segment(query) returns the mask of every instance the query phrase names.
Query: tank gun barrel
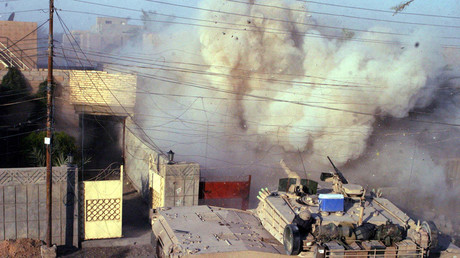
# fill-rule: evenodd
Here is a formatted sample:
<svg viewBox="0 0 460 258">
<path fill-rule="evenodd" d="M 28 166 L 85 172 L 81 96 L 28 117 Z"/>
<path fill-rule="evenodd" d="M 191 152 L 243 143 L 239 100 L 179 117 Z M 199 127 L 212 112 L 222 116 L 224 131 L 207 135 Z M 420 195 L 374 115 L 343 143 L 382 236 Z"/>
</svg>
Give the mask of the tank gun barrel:
<svg viewBox="0 0 460 258">
<path fill-rule="evenodd" d="M 333 167 L 335 171 L 335 173 L 334 174 L 339 177 L 339 178 L 343 185 L 344 184 L 348 184 L 348 182 L 341 172 L 340 171 L 334 164 L 328 155 L 327 157 Z"/>
<path fill-rule="evenodd" d="M 286 164 L 282 158 L 280 161 L 280 164 L 283 169 L 289 178 L 293 178 L 300 179 L 300 176 L 295 172 L 289 169 L 289 168 Z"/>
</svg>

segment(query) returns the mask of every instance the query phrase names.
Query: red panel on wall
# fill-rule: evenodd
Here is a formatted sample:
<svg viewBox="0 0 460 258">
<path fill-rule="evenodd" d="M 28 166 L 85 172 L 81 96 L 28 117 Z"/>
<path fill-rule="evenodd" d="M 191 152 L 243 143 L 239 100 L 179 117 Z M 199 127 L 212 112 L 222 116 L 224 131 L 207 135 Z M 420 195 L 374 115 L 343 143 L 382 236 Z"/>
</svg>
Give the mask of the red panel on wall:
<svg viewBox="0 0 460 258">
<path fill-rule="evenodd" d="M 240 181 L 232 182 L 234 181 L 211 182 L 200 182 L 200 199 L 207 200 L 214 199 L 226 199 L 241 198 L 242 200 L 241 209 L 246 210 L 249 204 L 249 197 L 251 180 L 251 176 L 249 176 L 248 181 Z"/>
</svg>

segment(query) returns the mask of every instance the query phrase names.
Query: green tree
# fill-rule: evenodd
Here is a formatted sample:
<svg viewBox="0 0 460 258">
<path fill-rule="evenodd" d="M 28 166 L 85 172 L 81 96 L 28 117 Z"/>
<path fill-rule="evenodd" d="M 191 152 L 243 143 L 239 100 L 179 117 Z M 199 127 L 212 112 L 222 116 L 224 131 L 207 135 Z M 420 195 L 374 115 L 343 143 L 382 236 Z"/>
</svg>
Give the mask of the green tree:
<svg viewBox="0 0 460 258">
<path fill-rule="evenodd" d="M 35 106 L 32 113 L 30 115 L 29 119 L 35 121 L 39 120 L 44 121 L 45 121 L 45 116 L 47 112 L 47 81 L 42 81 L 44 82 L 40 83 L 36 94 L 32 97 L 38 99 L 35 103 Z M 54 82 L 51 90 L 54 90 L 55 86 Z"/>
<path fill-rule="evenodd" d="M 31 133 L 26 137 L 22 141 L 23 149 L 27 157 L 28 165 L 35 166 L 45 166 L 46 159 L 45 150 L 44 138 L 46 137 L 46 132 L 35 132 Z M 52 150 L 52 162 L 53 166 L 57 166 L 64 165 L 68 162 L 67 158 L 69 154 L 73 156 L 77 154 L 77 147 L 75 143 L 75 139 L 64 132 L 55 132 L 54 134 Z"/>
<path fill-rule="evenodd" d="M 12 68 L 8 68 L 8 72 L 4 75 L 1 81 L 0 88 L 0 104 L 4 104 L 26 99 L 30 97 L 29 95 L 30 91 L 26 80 L 20 70 L 14 67 L 10 67 Z M 1 112 L 4 113 L 8 110 L 8 106 L 4 108 L 1 108 Z"/>
<path fill-rule="evenodd" d="M 10 67 L 9 66 L 8 71 L 2 79 L 1 85 L 0 86 L 0 90 L 1 92 L 8 91 L 22 91 L 26 89 L 27 89 L 27 83 L 24 77 L 21 72 L 21 71 L 14 67 Z"/>
</svg>

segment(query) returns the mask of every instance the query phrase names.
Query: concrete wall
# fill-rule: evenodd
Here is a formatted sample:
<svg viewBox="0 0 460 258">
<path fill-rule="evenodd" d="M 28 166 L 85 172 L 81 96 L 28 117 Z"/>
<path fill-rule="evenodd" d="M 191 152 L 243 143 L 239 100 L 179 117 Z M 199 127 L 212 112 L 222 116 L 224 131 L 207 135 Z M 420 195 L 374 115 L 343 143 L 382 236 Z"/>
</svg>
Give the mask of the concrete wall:
<svg viewBox="0 0 460 258">
<path fill-rule="evenodd" d="M 11 169 L 0 169 L 0 240 L 23 238 L 31 238 L 45 240 L 47 224 L 46 220 L 47 216 L 46 211 L 46 184 L 45 180 L 46 168 L 13 168 Z M 59 245 L 78 246 L 78 205 L 76 188 L 78 175 L 76 168 L 58 167 L 53 167 L 52 218 L 52 243 Z"/>
<path fill-rule="evenodd" d="M 125 162 L 124 169 L 125 173 L 133 184 L 137 191 L 140 192 L 145 200 L 149 200 L 149 159 L 150 155 L 158 156 L 159 155 L 142 140 L 137 136 L 137 132 L 126 129 L 125 134 Z M 130 119 L 126 119 L 126 128 L 135 128 L 134 123 Z"/>
<path fill-rule="evenodd" d="M 0 41 L 8 47 L 28 34 L 32 33 L 9 49 L 21 60 L 26 63 L 30 60 L 37 64 L 37 31 L 33 32 L 37 27 L 37 23 L 35 22 L 4 21 L 0 21 Z M 20 48 L 23 52 L 18 51 Z M 9 39 L 7 43 L 6 37 Z M 35 66 L 28 68 L 36 68 Z"/>
<path fill-rule="evenodd" d="M 198 205 L 200 174 L 200 167 L 198 163 L 180 163 L 168 164 L 165 159 L 158 159 L 158 156 L 151 155 L 150 160 L 149 173 L 151 174 L 150 179 L 152 206 L 156 208 L 160 207 L 189 206 Z"/>
<path fill-rule="evenodd" d="M 126 129 L 125 134 L 125 163 L 124 167 L 126 174 L 136 189 L 152 207 L 194 205 L 198 205 L 198 194 L 200 175 L 200 166 L 196 163 L 187 163 L 183 162 L 179 163 L 169 164 L 167 159 L 164 155 L 160 155 L 152 147 L 139 137 L 137 132 Z M 130 119 L 126 119 L 126 128 L 133 128 L 137 127 Z"/>
</svg>

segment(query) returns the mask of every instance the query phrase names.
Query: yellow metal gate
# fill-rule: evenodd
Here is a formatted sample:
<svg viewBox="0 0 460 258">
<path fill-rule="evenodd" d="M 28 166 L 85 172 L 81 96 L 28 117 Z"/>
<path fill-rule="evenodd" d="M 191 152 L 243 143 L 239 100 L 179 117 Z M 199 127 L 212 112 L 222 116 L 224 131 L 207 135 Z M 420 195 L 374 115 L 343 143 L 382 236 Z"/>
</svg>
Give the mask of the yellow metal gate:
<svg viewBox="0 0 460 258">
<path fill-rule="evenodd" d="M 84 200 L 83 205 L 84 240 L 94 239 L 117 238 L 122 237 L 122 214 L 123 192 L 123 166 L 120 167 L 120 180 L 83 181 Z"/>
</svg>

